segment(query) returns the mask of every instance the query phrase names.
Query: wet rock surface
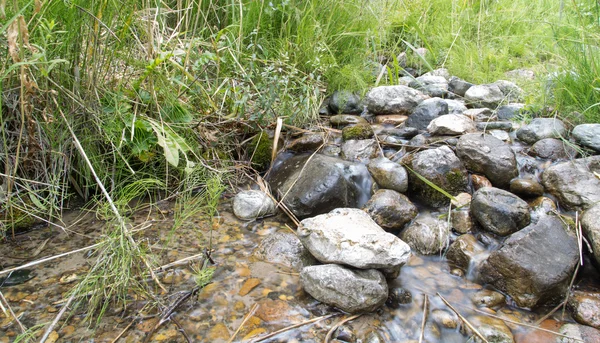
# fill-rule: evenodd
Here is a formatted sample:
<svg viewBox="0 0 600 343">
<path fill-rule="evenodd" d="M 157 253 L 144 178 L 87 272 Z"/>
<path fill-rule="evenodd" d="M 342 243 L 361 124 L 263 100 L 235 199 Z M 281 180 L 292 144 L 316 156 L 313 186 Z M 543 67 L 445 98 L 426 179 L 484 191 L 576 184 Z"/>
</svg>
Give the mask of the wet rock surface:
<svg viewBox="0 0 600 343">
<path fill-rule="evenodd" d="M 296 235 L 291 232 L 276 232 L 265 237 L 260 243 L 253 255 L 257 258 L 272 263 L 280 264 L 293 269 L 294 270 L 299 271 L 306 266 L 314 265 L 316 261 L 314 258 L 303 245 Z"/>
<path fill-rule="evenodd" d="M 574 318 L 578 323 L 600 329 L 600 293 L 595 293 L 579 291 L 574 291 L 571 295 L 568 301 L 568 306 Z"/>
<path fill-rule="evenodd" d="M 247 190 L 238 193 L 235 197 L 233 203 L 233 212 L 239 219 L 246 220 L 253 220 L 259 217 L 273 215 L 276 211 L 275 203 L 268 195 L 261 191 L 255 190 Z"/>
<path fill-rule="evenodd" d="M 310 157 L 309 155 L 292 157 L 285 161 L 271 174 L 270 183 L 274 194 L 279 196 L 286 195 L 283 201 L 288 208 L 299 218 L 303 218 L 327 212 L 340 207 L 362 207 L 370 197 L 370 187 L 372 181 L 367 169 L 364 165 L 345 161 L 332 157 L 317 154 Z M 363 182 L 368 186 L 363 188 Z"/>
<path fill-rule="evenodd" d="M 532 144 L 542 139 L 549 138 L 556 138 L 565 137 L 567 132 L 566 128 L 563 122 L 557 119 L 551 118 L 535 118 L 527 125 L 517 130 L 516 134 L 518 139 L 527 143 Z"/>
<path fill-rule="evenodd" d="M 600 156 L 593 156 L 587 158 L 577 159 L 572 161 L 560 163 L 547 168 L 542 175 L 542 183 L 548 192 L 557 198 L 560 204 L 566 208 L 572 210 L 584 210 L 591 207 L 600 201 L 600 180 L 593 172 L 600 173 Z"/>
<path fill-rule="evenodd" d="M 375 222 L 387 231 L 396 231 L 401 229 L 415 217 L 418 215 L 418 208 L 404 195 L 392 190 L 382 189 L 377 191 L 367 203 L 363 209 L 368 213 Z"/>
<path fill-rule="evenodd" d="M 595 150 L 596 152 L 600 152 L 600 124 L 582 124 L 577 126 L 573 129 L 572 134 L 573 138 L 580 144 L 585 147 Z"/>
<path fill-rule="evenodd" d="M 512 179 L 518 176 L 518 172 L 515 154 L 506 143 L 494 137 L 477 133 L 461 135 L 456 148 L 457 154 L 468 170 L 478 173 L 484 174 L 491 182 L 494 186 L 502 188 L 507 187 Z"/>
<path fill-rule="evenodd" d="M 509 192 L 497 188 L 489 187 L 479 189 L 474 194 L 471 203 L 471 212 L 476 220 L 485 230 L 501 236 L 505 236 L 515 232 L 527 226 L 530 222 L 530 216 L 528 204 L 517 196 Z"/>
<path fill-rule="evenodd" d="M 531 308 L 544 303 L 554 301 L 563 296 L 578 260 L 578 250 L 575 238 L 567 234 L 561 221 L 557 217 L 547 216 L 507 238 L 499 249 L 491 253 L 481 266 L 480 275 L 481 281 L 489 283 L 508 294 L 519 306 Z"/>
<path fill-rule="evenodd" d="M 379 158 L 371 161 L 367 166 L 368 169 L 376 183 L 382 188 L 394 190 L 401 193 L 406 192 L 408 187 L 408 175 L 406 169 L 399 164 L 386 158 Z"/>
<path fill-rule="evenodd" d="M 583 233 L 591 246 L 593 252 L 593 256 L 597 264 L 600 265 L 600 220 L 599 222 L 600 214 L 600 203 L 592 207 L 584 212 L 581 218 L 581 224 Z"/>
<path fill-rule="evenodd" d="M 447 222 L 428 216 L 419 217 L 414 221 L 400 234 L 400 238 L 408 244 L 412 250 L 424 255 L 430 255 L 438 253 L 446 248 L 448 244 L 449 229 Z"/>
<path fill-rule="evenodd" d="M 300 281 L 304 290 L 316 299 L 324 303 L 329 304 L 349 313 L 366 312 L 372 311 L 384 304 L 388 296 L 388 288 L 385 278 L 382 273 L 376 270 L 359 270 L 346 268 L 335 264 L 327 264 L 318 266 L 311 266 L 304 268 L 300 274 Z"/>
</svg>

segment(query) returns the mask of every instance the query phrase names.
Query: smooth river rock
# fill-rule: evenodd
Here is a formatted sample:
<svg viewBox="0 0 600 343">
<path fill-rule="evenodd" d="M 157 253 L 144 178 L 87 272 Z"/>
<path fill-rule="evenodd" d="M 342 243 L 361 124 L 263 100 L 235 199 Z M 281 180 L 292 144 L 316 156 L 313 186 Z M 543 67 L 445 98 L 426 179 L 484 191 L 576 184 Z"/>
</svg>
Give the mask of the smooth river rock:
<svg viewBox="0 0 600 343">
<path fill-rule="evenodd" d="M 236 217 L 242 220 L 253 220 L 259 217 L 275 214 L 276 210 L 276 204 L 268 195 L 261 191 L 257 190 L 246 190 L 238 193 L 233 200 L 233 211 Z"/>
<path fill-rule="evenodd" d="M 480 281 L 489 283 L 511 296 L 517 305 L 522 307 L 531 308 L 550 302 L 554 303 L 564 296 L 579 258 L 578 244 L 575 238 L 567 234 L 560 219 L 553 216 L 544 216 L 534 224 L 532 224 L 508 237 L 499 249 L 491 253 L 489 257 L 482 263 L 480 270 Z"/>
<path fill-rule="evenodd" d="M 442 115 L 448 114 L 448 106 L 447 102 L 443 99 L 439 98 L 432 98 L 423 101 L 415 108 L 405 123 L 406 127 L 413 127 L 419 130 L 425 130 L 432 120 Z"/>
<path fill-rule="evenodd" d="M 547 168 L 542 175 L 542 184 L 548 192 L 557 198 L 561 206 L 569 210 L 576 210 L 580 211 L 590 208 L 600 201 L 600 180 L 597 175 L 600 171 L 600 156 L 592 156 L 587 158 L 583 158 L 557 164 Z"/>
<path fill-rule="evenodd" d="M 393 190 L 385 189 L 379 189 L 367 203 L 363 209 L 365 211 L 372 217 L 375 222 L 383 228 L 389 231 L 393 231 L 401 229 L 415 217 L 417 216 L 418 212 L 417 207 L 404 195 Z"/>
<path fill-rule="evenodd" d="M 292 157 L 282 162 L 277 162 L 269 179 L 273 194 L 280 198 L 285 195 L 283 202 L 298 218 L 304 218 L 328 212 L 339 207 L 361 207 L 367 202 L 371 195 L 371 189 L 373 181 L 365 165 L 345 161 L 332 157 L 319 154 L 313 155 L 301 155 Z"/>
<path fill-rule="evenodd" d="M 406 169 L 401 165 L 386 158 L 380 158 L 371 160 L 367 167 L 372 176 L 375 181 L 381 188 L 394 190 L 401 193 L 406 192 L 408 187 L 408 177 Z"/>
<path fill-rule="evenodd" d="M 280 231 L 268 235 L 263 239 L 254 253 L 254 256 L 259 259 L 272 263 L 280 264 L 298 271 L 307 266 L 315 264 L 317 262 L 294 233 Z"/>
<path fill-rule="evenodd" d="M 590 244 L 593 251 L 593 256 L 598 265 L 600 266 L 600 202 L 584 212 L 581 218 L 581 222 L 582 228 L 584 235 L 587 239 Z"/>
<path fill-rule="evenodd" d="M 404 242 L 393 234 L 387 232 L 382 228 L 363 210 L 349 208 L 338 208 L 329 213 L 302 220 L 297 230 L 298 237 L 315 258 L 324 263 L 345 264 L 356 268 L 367 269 L 373 268 L 378 269 L 386 269 L 402 267 L 408 260 L 411 253 L 410 247 Z"/>
<path fill-rule="evenodd" d="M 438 117 L 432 120 L 427 127 L 427 130 L 433 135 L 460 135 L 476 131 L 475 123 L 471 119 L 464 115 L 458 114 L 447 114 Z"/>
<path fill-rule="evenodd" d="M 556 138 L 565 137 L 567 132 L 565 125 L 561 120 L 552 118 L 535 118 L 527 125 L 517 130 L 516 134 L 518 139 L 528 144 L 532 144 L 542 139 L 549 138 Z"/>
<path fill-rule="evenodd" d="M 422 151 L 415 154 L 407 161 L 414 173 L 409 172 L 409 187 L 411 195 L 424 203 L 434 207 L 444 206 L 451 201 L 446 196 L 433 188 L 419 178 L 416 173 L 452 195 L 456 195 L 467 190 L 468 182 L 468 177 L 466 169 L 461 162 L 450 148 L 446 146 L 441 147 Z"/>
<path fill-rule="evenodd" d="M 528 150 L 528 154 L 532 156 L 550 160 L 569 159 L 573 158 L 577 155 L 577 151 L 571 146 L 567 144 L 561 140 L 554 138 L 547 138 L 536 141 Z"/>
<path fill-rule="evenodd" d="M 582 124 L 577 126 L 573 129 L 572 134 L 573 138 L 581 145 L 592 149 L 600 153 L 600 124 L 595 123 L 593 124 Z"/>
<path fill-rule="evenodd" d="M 489 108 L 494 109 L 503 101 L 505 96 L 499 87 L 495 84 L 489 84 L 485 85 L 476 85 L 469 88 L 465 93 L 464 97 L 467 103 L 475 107 L 485 107 Z"/>
<path fill-rule="evenodd" d="M 376 87 L 367 93 L 365 100 L 366 105 L 369 111 L 374 114 L 410 114 L 415 107 L 428 97 L 419 91 L 406 86 L 398 85 L 396 86 L 384 86 Z"/>
<path fill-rule="evenodd" d="M 400 238 L 408 244 L 412 250 L 424 255 L 431 255 L 436 254 L 443 250 L 448 246 L 449 240 L 449 229 L 447 221 L 438 219 L 430 216 L 423 216 L 416 219 L 400 234 Z"/>
<path fill-rule="evenodd" d="M 471 203 L 471 212 L 476 220 L 485 230 L 501 236 L 505 236 L 515 232 L 530 224 L 530 216 L 528 204 L 517 196 L 504 190 L 492 187 L 478 189 L 474 194 Z"/>
<path fill-rule="evenodd" d="M 381 272 L 372 269 L 366 270 L 357 270 L 348 268 L 334 264 L 325 264 L 327 265 L 311 266 L 304 268 L 300 274 L 300 281 L 303 288 L 308 293 L 314 298 L 322 302 L 336 307 L 349 313 L 368 312 L 372 311 L 384 304 L 388 296 L 388 288 L 385 277 Z"/>
<path fill-rule="evenodd" d="M 457 154 L 467 169 L 474 172 L 484 174 L 491 182 L 495 187 L 504 188 L 508 187 L 511 180 L 519 175 L 515 154 L 508 144 L 490 135 L 485 135 L 478 133 L 464 134 L 459 140 L 456 148 Z"/>
</svg>

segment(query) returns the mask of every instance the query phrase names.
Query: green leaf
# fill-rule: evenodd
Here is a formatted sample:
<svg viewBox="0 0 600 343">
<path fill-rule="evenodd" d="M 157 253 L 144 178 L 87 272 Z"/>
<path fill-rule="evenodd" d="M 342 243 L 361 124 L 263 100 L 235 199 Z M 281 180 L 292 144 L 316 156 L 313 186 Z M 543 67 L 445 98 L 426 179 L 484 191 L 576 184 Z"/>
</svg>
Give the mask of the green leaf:
<svg viewBox="0 0 600 343">
<path fill-rule="evenodd" d="M 432 182 L 413 170 L 409 167 L 405 165 L 403 166 L 407 169 L 412 173 L 418 178 L 429 186 L 442 194 L 448 198 L 453 201 L 457 201 L 457 199 L 453 196 Z"/>
</svg>

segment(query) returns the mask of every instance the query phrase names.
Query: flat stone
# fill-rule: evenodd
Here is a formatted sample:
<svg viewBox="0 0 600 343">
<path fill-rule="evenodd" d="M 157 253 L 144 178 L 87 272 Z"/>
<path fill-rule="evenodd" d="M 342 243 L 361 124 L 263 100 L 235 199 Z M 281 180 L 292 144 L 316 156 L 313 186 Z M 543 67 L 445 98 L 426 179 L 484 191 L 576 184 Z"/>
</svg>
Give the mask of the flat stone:
<svg viewBox="0 0 600 343">
<path fill-rule="evenodd" d="M 573 138 L 581 145 L 585 147 L 590 148 L 600 153 L 600 124 L 595 123 L 593 124 L 584 124 L 578 125 L 573 129 L 572 134 Z"/>
<path fill-rule="evenodd" d="M 515 195 L 509 192 L 496 188 L 481 188 L 474 193 L 471 205 L 471 212 L 476 220 L 485 230 L 501 236 L 505 236 L 515 232 L 527 226 L 530 222 L 529 206 L 526 202 Z"/>
<path fill-rule="evenodd" d="M 448 114 L 446 115 L 442 115 L 432 120 L 427 127 L 427 130 L 433 135 L 461 135 L 467 133 L 476 131 L 476 128 L 474 122 L 466 116 L 458 114 Z"/>
<path fill-rule="evenodd" d="M 517 130 L 516 134 L 518 139 L 526 143 L 531 144 L 545 138 L 556 138 L 565 137 L 567 133 L 566 127 L 561 120 L 553 118 L 535 118 L 528 124 Z"/>
<path fill-rule="evenodd" d="M 367 93 L 365 100 L 369 112 L 377 115 L 384 114 L 402 114 L 407 115 L 421 102 L 426 99 L 426 95 L 419 91 L 406 86 L 399 85 L 397 86 L 384 86 L 376 87 Z"/>
<path fill-rule="evenodd" d="M 236 216 L 237 217 L 242 220 L 253 220 L 259 217 L 275 214 L 276 212 L 276 203 L 268 195 L 261 191 L 255 190 L 246 190 L 240 192 L 234 197 L 233 204 L 233 211 Z"/>
<path fill-rule="evenodd" d="M 600 201 L 600 180 L 596 173 L 600 173 L 600 156 L 592 156 L 587 158 L 583 158 L 561 163 L 549 167 L 542 173 L 542 183 L 547 191 L 558 199 L 561 206 L 569 210 L 576 210 L 580 211 L 590 208 Z"/>
</svg>

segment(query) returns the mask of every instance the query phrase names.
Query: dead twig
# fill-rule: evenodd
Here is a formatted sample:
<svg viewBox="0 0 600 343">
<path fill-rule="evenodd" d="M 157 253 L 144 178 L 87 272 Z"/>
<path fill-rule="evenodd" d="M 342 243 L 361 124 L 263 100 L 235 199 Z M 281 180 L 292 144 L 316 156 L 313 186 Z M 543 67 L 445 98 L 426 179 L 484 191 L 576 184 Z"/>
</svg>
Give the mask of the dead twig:
<svg viewBox="0 0 600 343">
<path fill-rule="evenodd" d="M 344 324 L 361 316 L 363 314 L 357 314 L 352 316 L 351 316 L 341 320 L 333 326 L 332 327 L 328 332 L 324 340 L 324 343 L 329 343 L 329 342 L 334 331 L 339 327 Z"/>
<path fill-rule="evenodd" d="M 425 329 L 426 321 L 427 321 L 428 307 L 428 295 L 426 294 L 422 294 L 424 295 L 423 308 L 423 316 L 421 326 L 421 330 L 419 338 L 419 343 L 422 343 L 423 341 Z"/>
<path fill-rule="evenodd" d="M 134 319 L 129 323 L 127 327 L 124 328 L 116 338 L 111 341 L 111 343 L 116 343 L 127 331 L 136 321 L 138 319 Z"/>
<path fill-rule="evenodd" d="M 489 343 L 485 337 L 463 316 L 438 292 L 437 294 L 444 303 L 447 306 L 462 320 L 469 329 L 485 343 Z"/>
<path fill-rule="evenodd" d="M 245 324 L 248 320 L 254 313 L 257 309 L 259 305 L 258 303 L 255 303 L 252 307 L 250 311 L 244 318 L 240 325 L 234 333 L 230 338 L 227 343 L 229 343 L 233 342 L 233 341 L 241 329 Z"/>
<path fill-rule="evenodd" d="M 331 314 L 329 315 L 323 316 L 311 319 L 304 322 L 292 325 L 282 329 L 276 331 L 259 338 L 249 341 L 252 343 L 256 343 L 264 341 L 273 337 L 281 333 L 303 326 L 317 322 L 331 317 L 336 315 L 338 314 Z"/>
<path fill-rule="evenodd" d="M 7 307 L 5 308 L 3 304 L 2 309 L 4 311 L 6 311 L 6 309 L 7 308 L 10 313 L 10 314 L 14 319 L 23 333 L 25 333 L 27 330 L 24 326 L 20 321 L 13 311 L 10 305 L 0 290 L 0 304 L 2 304 L 2 301 L 6 306 Z"/>
</svg>

